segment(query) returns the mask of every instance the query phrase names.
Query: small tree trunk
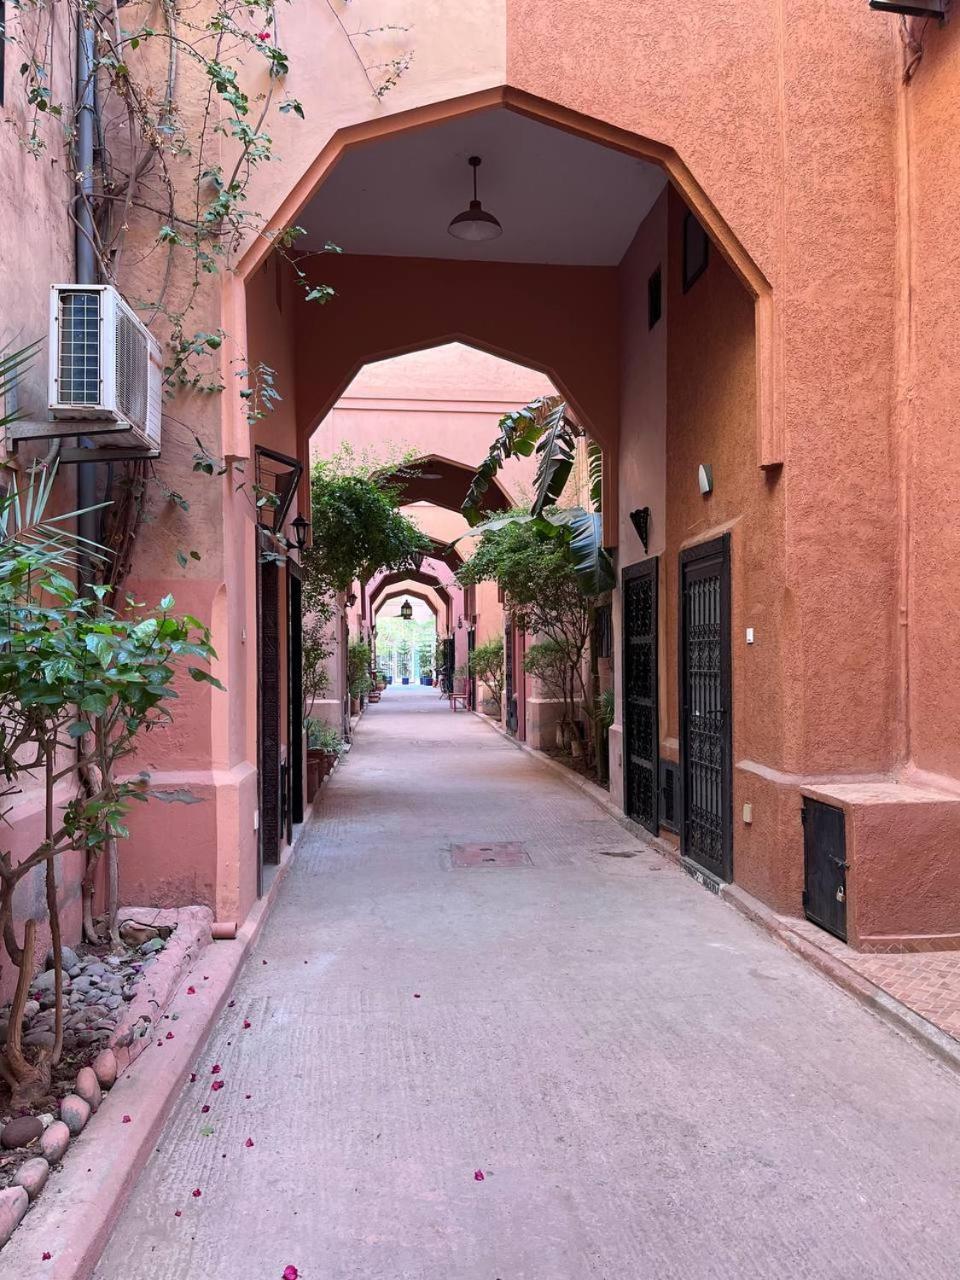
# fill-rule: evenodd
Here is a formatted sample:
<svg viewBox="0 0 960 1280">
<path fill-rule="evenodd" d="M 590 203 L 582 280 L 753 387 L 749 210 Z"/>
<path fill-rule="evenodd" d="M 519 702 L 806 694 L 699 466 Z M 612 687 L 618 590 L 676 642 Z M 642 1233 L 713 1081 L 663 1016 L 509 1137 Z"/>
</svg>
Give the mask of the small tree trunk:
<svg viewBox="0 0 960 1280">
<path fill-rule="evenodd" d="M 45 867 L 46 901 L 51 933 L 51 948 L 53 956 L 55 981 L 55 1008 L 54 1044 L 50 1057 L 51 1066 L 59 1062 L 62 1053 L 63 1033 L 63 982 L 62 941 L 54 857 L 52 850 L 54 831 L 54 745 L 47 742 L 45 757 L 45 834 L 48 850 Z"/>
<path fill-rule="evenodd" d="M 36 1097 L 49 1089 L 51 1075 L 49 1051 L 40 1050 L 36 1064 L 30 1063 L 24 1055 L 22 1041 L 24 1009 L 29 995 L 36 935 L 36 921 L 27 919 L 24 928 L 24 936 L 17 985 L 10 1011 L 7 1039 L 4 1054 L 5 1062 L 3 1074 L 12 1087 L 11 1105 L 15 1111 L 31 1106 Z"/>
<path fill-rule="evenodd" d="M 121 944 L 118 928 L 119 894 L 119 861 L 117 840 L 111 836 L 107 844 L 107 854 L 108 900 L 107 904 L 108 928 L 111 944 L 116 948 L 120 948 Z"/>
</svg>

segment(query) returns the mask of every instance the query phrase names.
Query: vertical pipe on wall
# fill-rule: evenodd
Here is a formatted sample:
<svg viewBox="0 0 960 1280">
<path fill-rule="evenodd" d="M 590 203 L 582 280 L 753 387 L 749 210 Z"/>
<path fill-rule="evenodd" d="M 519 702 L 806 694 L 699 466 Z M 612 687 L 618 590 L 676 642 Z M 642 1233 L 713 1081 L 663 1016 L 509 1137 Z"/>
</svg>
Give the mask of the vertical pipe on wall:
<svg viewBox="0 0 960 1280">
<path fill-rule="evenodd" d="M 76 149 L 79 192 L 75 207 L 76 227 L 75 238 L 76 282 L 80 284 L 95 284 L 99 282 L 94 242 L 94 226 L 92 202 L 94 188 L 93 175 L 96 111 L 94 73 L 94 30 L 85 23 L 82 13 L 78 18 L 77 40 L 76 119 Z M 96 502 L 96 465 L 90 461 L 78 465 L 77 480 L 78 533 L 89 542 L 97 541 L 98 525 L 96 512 L 90 509 Z M 85 584 L 90 581 L 89 558 L 81 552 L 80 581 Z"/>
</svg>

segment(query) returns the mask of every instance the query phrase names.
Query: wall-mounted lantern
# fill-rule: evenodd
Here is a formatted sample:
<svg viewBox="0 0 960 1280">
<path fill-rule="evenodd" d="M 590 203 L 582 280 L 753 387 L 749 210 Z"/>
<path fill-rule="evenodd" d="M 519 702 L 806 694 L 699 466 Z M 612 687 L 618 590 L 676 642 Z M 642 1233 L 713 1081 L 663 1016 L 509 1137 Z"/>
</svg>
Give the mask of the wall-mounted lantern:
<svg viewBox="0 0 960 1280">
<path fill-rule="evenodd" d="M 707 496 L 713 492 L 713 469 L 711 464 L 700 464 L 698 470 L 698 484 L 701 495 Z"/>
<path fill-rule="evenodd" d="M 310 527 L 309 523 L 301 513 L 297 515 L 291 523 L 297 550 L 302 553 L 305 550 Z"/>
<path fill-rule="evenodd" d="M 345 598 L 345 602 L 347 606 L 352 608 L 357 602 L 357 595 L 351 591 Z"/>
<path fill-rule="evenodd" d="M 630 519 L 640 540 L 645 554 L 648 550 L 649 534 L 649 526 L 651 511 L 649 506 L 634 510 L 630 514 Z"/>
<path fill-rule="evenodd" d="M 935 18 L 941 21 L 946 17 L 949 4 L 949 0 L 869 0 L 871 9 L 907 16 L 913 16 L 925 18 Z"/>
<path fill-rule="evenodd" d="M 403 620 L 408 621 L 412 619 L 413 609 L 409 600 L 405 600 L 400 608 L 398 616 Z"/>
</svg>

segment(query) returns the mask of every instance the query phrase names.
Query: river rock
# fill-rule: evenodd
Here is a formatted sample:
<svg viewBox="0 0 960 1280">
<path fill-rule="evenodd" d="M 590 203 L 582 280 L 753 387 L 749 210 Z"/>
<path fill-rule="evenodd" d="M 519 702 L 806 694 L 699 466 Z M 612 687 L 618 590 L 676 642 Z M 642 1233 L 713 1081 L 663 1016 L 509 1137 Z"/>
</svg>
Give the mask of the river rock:
<svg viewBox="0 0 960 1280">
<path fill-rule="evenodd" d="M 23 1163 L 18 1170 L 14 1178 L 14 1183 L 25 1190 L 30 1201 L 34 1200 L 43 1188 L 49 1175 L 50 1169 L 47 1160 L 41 1157 L 35 1157 Z"/>
<path fill-rule="evenodd" d="M 54 1032 L 49 1029 L 40 1028 L 30 1031 L 24 1035 L 22 1043 L 26 1047 L 52 1049 L 54 1046 L 56 1038 Z"/>
<path fill-rule="evenodd" d="M 118 1071 L 118 1065 L 116 1057 L 112 1050 L 108 1049 L 100 1053 L 93 1061 L 92 1068 L 102 1089 L 110 1089 L 117 1079 Z"/>
<path fill-rule="evenodd" d="M 77 1136 L 84 1128 L 90 1117 L 91 1109 L 88 1103 L 82 1098 L 74 1094 L 69 1094 L 61 1101 L 60 1108 L 61 1118 L 69 1130 L 72 1136 Z"/>
<path fill-rule="evenodd" d="M 0 1248 L 8 1241 L 26 1212 L 29 1202 L 27 1192 L 21 1187 L 11 1187 L 0 1191 Z"/>
<path fill-rule="evenodd" d="M 91 1067 L 85 1066 L 79 1071 L 76 1078 L 75 1087 L 76 1094 L 86 1102 L 94 1113 L 98 1110 L 102 1100 L 102 1094 L 96 1074 Z"/>
<path fill-rule="evenodd" d="M 142 954 L 148 956 L 152 955 L 162 950 L 164 946 L 164 942 L 159 937 L 155 937 L 141 945 L 139 949 Z"/>
<path fill-rule="evenodd" d="M 13 1119 L 4 1126 L 0 1138 L 0 1146 L 6 1149 L 15 1149 L 25 1147 L 31 1142 L 42 1135 L 44 1128 L 42 1121 L 38 1117 L 26 1116 Z"/>
<path fill-rule="evenodd" d="M 25 1021 L 29 1021 L 40 1012 L 40 1006 L 38 1002 L 34 1000 L 27 1000 L 24 1007 L 24 1017 Z"/>
<path fill-rule="evenodd" d="M 58 1120 L 52 1123 L 43 1133 L 40 1140 L 40 1149 L 46 1160 L 51 1163 L 56 1163 L 61 1160 L 67 1149 L 71 1135 L 69 1129 L 64 1121 Z"/>
<path fill-rule="evenodd" d="M 68 970 L 80 966 L 80 959 L 74 951 L 68 946 L 62 946 L 61 951 L 62 965 L 64 969 Z M 52 948 L 47 950 L 45 961 L 45 970 L 52 970 L 54 963 L 54 957 Z"/>
</svg>

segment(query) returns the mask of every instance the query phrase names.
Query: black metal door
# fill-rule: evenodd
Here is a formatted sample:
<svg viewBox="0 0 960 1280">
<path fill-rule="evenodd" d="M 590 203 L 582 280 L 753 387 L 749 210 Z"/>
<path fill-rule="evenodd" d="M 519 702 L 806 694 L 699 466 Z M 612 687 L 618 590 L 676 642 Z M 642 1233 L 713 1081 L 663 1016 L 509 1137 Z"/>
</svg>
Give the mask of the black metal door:
<svg viewBox="0 0 960 1280">
<path fill-rule="evenodd" d="M 511 623 L 506 622 L 504 632 L 505 653 L 504 670 L 504 688 L 506 715 L 506 727 L 508 732 L 516 735 L 518 728 L 518 710 L 516 704 L 514 688 L 514 674 L 513 627 Z"/>
<path fill-rule="evenodd" d="M 268 547 L 264 535 L 258 530 L 257 553 L 258 591 L 257 595 L 258 641 L 258 772 L 259 840 L 259 865 L 279 863 L 281 822 L 280 733 L 280 656 L 279 567 Z"/>
<path fill-rule="evenodd" d="M 680 729 L 683 817 L 680 851 L 687 857 L 723 881 L 732 881 L 732 734 L 729 535 L 723 536 L 680 553 L 680 641 L 679 645 Z"/>
<path fill-rule="evenodd" d="M 628 816 L 655 834 L 659 831 L 658 795 L 659 773 L 658 672 L 658 558 L 651 559 L 624 569 L 622 577 L 623 603 L 623 705 L 625 810 Z"/>
<path fill-rule="evenodd" d="M 844 811 L 816 800 L 805 799 L 803 805 L 805 883 L 803 902 L 806 916 L 809 920 L 846 941 L 846 872 Z"/>
<path fill-rule="evenodd" d="M 301 823 L 304 816 L 303 767 L 303 698 L 302 605 L 302 583 L 299 569 L 287 562 L 287 603 L 288 607 L 287 628 L 288 650 L 287 672 L 288 676 L 288 724 L 290 796 L 289 810 L 291 823 Z M 288 830 L 287 842 L 292 842 L 292 830 Z"/>
</svg>

